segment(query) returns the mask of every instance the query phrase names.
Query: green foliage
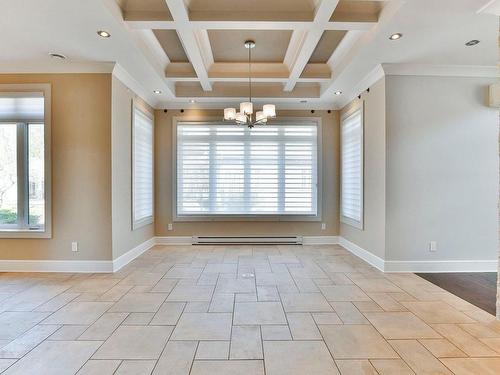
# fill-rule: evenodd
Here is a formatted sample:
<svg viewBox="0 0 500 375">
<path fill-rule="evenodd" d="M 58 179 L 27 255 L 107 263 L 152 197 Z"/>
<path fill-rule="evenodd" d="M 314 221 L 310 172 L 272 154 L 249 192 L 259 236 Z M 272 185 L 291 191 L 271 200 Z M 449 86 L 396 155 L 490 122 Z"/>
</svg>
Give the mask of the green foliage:
<svg viewBox="0 0 500 375">
<path fill-rule="evenodd" d="M 17 220 L 17 213 L 14 211 L 12 211 L 4 209 L 0 209 L 0 223 L 3 224 L 16 224 Z"/>
</svg>

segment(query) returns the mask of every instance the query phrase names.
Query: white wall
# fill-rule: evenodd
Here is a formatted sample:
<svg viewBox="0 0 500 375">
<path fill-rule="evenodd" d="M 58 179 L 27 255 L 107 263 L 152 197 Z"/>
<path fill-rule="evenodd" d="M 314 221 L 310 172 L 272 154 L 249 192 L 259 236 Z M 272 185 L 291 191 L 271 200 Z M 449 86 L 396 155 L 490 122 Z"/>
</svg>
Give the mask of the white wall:
<svg viewBox="0 0 500 375">
<path fill-rule="evenodd" d="M 386 260 L 422 261 L 451 260 L 496 260 L 498 256 L 498 217 L 497 213 L 498 197 L 498 111 L 487 106 L 487 87 L 496 80 L 480 78 L 388 76 L 386 81 L 387 170 L 386 213 L 387 217 L 386 244 Z M 428 244 L 430 240 L 438 242 L 438 252 L 428 252 Z"/>
</svg>

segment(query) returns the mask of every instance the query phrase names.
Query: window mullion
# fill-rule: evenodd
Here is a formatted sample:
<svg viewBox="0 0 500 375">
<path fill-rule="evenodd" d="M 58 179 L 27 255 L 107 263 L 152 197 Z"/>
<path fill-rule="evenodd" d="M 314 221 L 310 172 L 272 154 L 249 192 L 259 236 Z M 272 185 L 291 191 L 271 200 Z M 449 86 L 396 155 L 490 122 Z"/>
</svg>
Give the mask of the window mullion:
<svg viewBox="0 0 500 375">
<path fill-rule="evenodd" d="M 245 129 L 245 134 L 243 142 L 244 146 L 244 197 L 244 209 L 246 213 L 251 213 L 251 209 L 253 202 L 251 188 L 251 163 L 250 152 L 251 142 L 250 133 L 249 129 Z"/>
<path fill-rule="evenodd" d="M 285 153 L 285 147 L 286 141 L 284 127 L 279 125 L 278 130 L 279 137 L 278 146 L 278 213 L 285 213 L 285 177 L 286 175 L 285 170 L 286 166 Z"/>
<path fill-rule="evenodd" d="M 18 179 L 17 187 L 18 191 L 17 202 L 17 223 L 20 228 L 24 229 L 28 228 L 28 161 L 27 138 L 27 123 L 17 123 L 17 181 Z"/>
</svg>

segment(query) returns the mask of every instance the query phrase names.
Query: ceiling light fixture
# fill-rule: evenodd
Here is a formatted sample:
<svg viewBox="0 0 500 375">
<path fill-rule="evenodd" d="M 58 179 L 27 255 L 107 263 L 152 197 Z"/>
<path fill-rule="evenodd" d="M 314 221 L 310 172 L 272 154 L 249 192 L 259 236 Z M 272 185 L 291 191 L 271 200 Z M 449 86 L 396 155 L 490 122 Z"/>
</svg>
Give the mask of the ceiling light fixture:
<svg viewBox="0 0 500 375">
<path fill-rule="evenodd" d="M 104 30 L 99 30 L 98 32 L 97 30 L 97 34 L 101 37 L 106 38 L 108 38 L 112 35 L 110 33 Z"/>
<path fill-rule="evenodd" d="M 396 34 L 392 34 L 389 38 L 391 40 L 397 40 L 401 38 L 402 38 L 403 34 L 399 33 L 394 33 Z"/>
<path fill-rule="evenodd" d="M 469 46 L 474 46 L 480 43 L 480 41 L 478 40 L 471 40 L 466 43 L 465 44 L 465 45 L 471 47 Z"/>
<path fill-rule="evenodd" d="M 194 99 L 190 99 L 189 102 L 191 103 L 195 103 L 195 100 Z"/>
<path fill-rule="evenodd" d="M 66 59 L 66 56 L 62 54 L 56 53 L 51 52 L 50 54 L 49 52 L 49 56 L 55 59 L 63 60 Z"/>
<path fill-rule="evenodd" d="M 342 91 L 336 91 L 333 93 L 337 96 L 342 95 Z"/>
<path fill-rule="evenodd" d="M 243 44 L 248 50 L 249 82 L 249 101 L 240 103 L 240 111 L 237 112 L 236 108 L 224 108 L 224 120 L 234 122 L 238 125 L 246 125 L 250 128 L 252 128 L 256 125 L 262 125 L 267 123 L 268 119 L 277 117 L 276 116 L 275 104 L 265 104 L 262 111 L 257 111 L 254 118 L 253 115 L 252 90 L 251 71 L 251 51 L 255 46 L 255 42 L 252 40 L 248 40 Z"/>
<path fill-rule="evenodd" d="M 156 94 L 160 94 L 163 92 L 160 90 L 154 90 L 153 92 Z"/>
</svg>

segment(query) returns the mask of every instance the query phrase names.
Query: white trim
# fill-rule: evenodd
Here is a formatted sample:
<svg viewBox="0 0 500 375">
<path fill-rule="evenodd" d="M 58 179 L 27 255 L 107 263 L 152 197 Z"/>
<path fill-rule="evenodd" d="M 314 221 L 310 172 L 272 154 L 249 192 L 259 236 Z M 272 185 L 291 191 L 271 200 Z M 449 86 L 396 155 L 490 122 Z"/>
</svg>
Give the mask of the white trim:
<svg viewBox="0 0 500 375">
<path fill-rule="evenodd" d="M 385 272 L 405 272 L 417 273 L 419 272 L 432 273 L 441 272 L 439 273 L 456 272 L 497 272 L 498 261 L 494 260 L 444 260 L 442 261 L 385 261 Z"/>
<path fill-rule="evenodd" d="M 112 263 L 111 261 L 80 261 L 58 260 L 0 260 L 0 272 L 54 272 L 87 273 L 104 273 L 113 272 Z"/>
<path fill-rule="evenodd" d="M 56 74 L 79 73 L 111 73 L 113 70 L 114 63 L 108 62 L 88 62 L 67 60 L 59 61 L 46 57 L 45 59 L 36 61 L 8 61 L 0 63 L 0 73 L 4 74 L 11 73 L 19 74 L 24 73 L 39 73 Z"/>
<path fill-rule="evenodd" d="M 159 245 L 191 245 L 193 241 L 193 240 L 192 236 L 157 236 L 156 238 L 155 236 L 156 244 Z"/>
<path fill-rule="evenodd" d="M 342 97 L 337 103 L 334 109 L 338 110 L 341 109 L 348 104 L 353 100 L 359 95 L 386 75 L 381 64 L 379 64 L 371 71 L 351 90 L 350 91 L 351 95 L 347 95 Z"/>
<path fill-rule="evenodd" d="M 381 258 L 364 249 L 350 241 L 340 236 L 339 239 L 339 245 L 340 245 L 353 254 L 357 256 L 371 265 L 384 272 L 385 265 L 385 261 Z"/>
<path fill-rule="evenodd" d="M 490 78 L 499 77 L 499 68 L 495 66 L 456 65 L 444 65 L 422 64 L 399 64 L 385 63 L 381 65 L 386 76 L 428 76 L 451 77 L 463 77 Z"/>
<path fill-rule="evenodd" d="M 154 237 L 140 244 L 119 257 L 112 261 L 112 272 L 116 272 L 136 258 L 138 257 L 151 248 L 156 245 L 156 238 Z"/>
<path fill-rule="evenodd" d="M 156 108 L 158 104 L 158 98 L 155 98 L 153 93 L 148 93 L 139 82 L 132 77 L 122 66 L 116 63 L 112 70 L 112 75 L 122 82 L 126 86 L 134 92 L 138 96 L 153 108 Z"/>
<path fill-rule="evenodd" d="M 334 245 L 339 243 L 339 237 L 337 236 L 302 236 L 303 241 L 303 245 Z"/>
</svg>

